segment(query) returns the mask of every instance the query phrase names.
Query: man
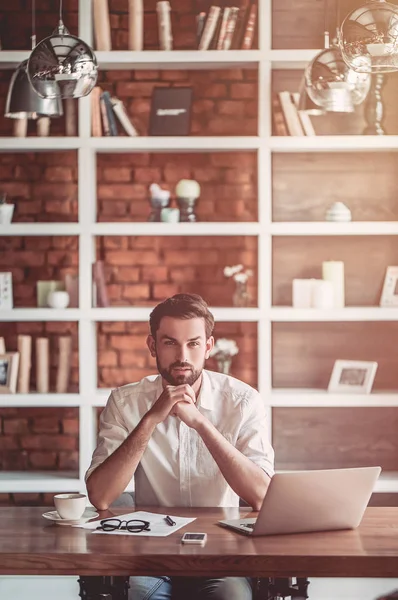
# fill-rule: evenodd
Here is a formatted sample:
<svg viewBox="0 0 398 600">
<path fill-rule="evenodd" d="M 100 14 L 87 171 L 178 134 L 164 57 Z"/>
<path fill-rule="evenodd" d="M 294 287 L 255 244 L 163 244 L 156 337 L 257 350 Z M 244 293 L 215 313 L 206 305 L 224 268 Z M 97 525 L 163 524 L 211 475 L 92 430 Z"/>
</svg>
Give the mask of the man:
<svg viewBox="0 0 398 600">
<path fill-rule="evenodd" d="M 148 350 L 156 360 L 159 375 L 147 377 L 137 383 L 126 385 L 113 391 L 101 416 L 99 442 L 86 476 L 89 499 L 98 509 L 105 510 L 124 490 L 133 477 L 135 481 L 135 501 L 138 506 L 239 506 L 239 498 L 243 499 L 257 511 L 260 507 L 273 473 L 273 451 L 267 436 L 264 405 L 260 395 L 253 388 L 229 376 L 204 370 L 204 364 L 214 345 L 213 333 L 214 319 L 203 299 L 199 295 L 177 294 L 156 306 L 150 316 L 150 334 L 147 339 Z M 206 579 L 135 577 L 130 579 L 130 598 L 136 600 L 170 599 L 172 591 L 182 593 L 184 597 L 209 598 L 220 600 L 245 600 L 251 598 L 251 584 L 247 578 Z"/>
</svg>

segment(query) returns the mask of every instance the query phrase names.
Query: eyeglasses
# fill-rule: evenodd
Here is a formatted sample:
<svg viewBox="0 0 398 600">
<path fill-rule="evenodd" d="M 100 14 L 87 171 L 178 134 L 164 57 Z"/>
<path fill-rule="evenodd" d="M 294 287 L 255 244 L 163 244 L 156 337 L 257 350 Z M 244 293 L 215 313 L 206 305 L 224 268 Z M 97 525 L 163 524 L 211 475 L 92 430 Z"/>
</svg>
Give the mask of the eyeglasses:
<svg viewBox="0 0 398 600">
<path fill-rule="evenodd" d="M 132 533 L 138 533 L 144 531 L 150 531 L 150 522 L 142 520 L 135 520 L 123 521 L 118 519 L 112 518 L 100 520 L 100 526 L 95 529 L 105 531 L 126 530 Z"/>
</svg>

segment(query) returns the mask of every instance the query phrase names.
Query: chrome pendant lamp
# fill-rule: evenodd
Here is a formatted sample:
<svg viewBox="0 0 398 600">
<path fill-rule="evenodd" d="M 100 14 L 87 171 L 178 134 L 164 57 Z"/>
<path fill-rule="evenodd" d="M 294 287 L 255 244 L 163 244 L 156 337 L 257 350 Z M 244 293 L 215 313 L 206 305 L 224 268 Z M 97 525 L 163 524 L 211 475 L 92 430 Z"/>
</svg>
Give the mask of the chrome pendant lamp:
<svg viewBox="0 0 398 600">
<path fill-rule="evenodd" d="M 368 73 L 359 73 L 350 69 L 344 60 L 337 43 L 329 44 L 329 34 L 327 30 L 327 7 L 325 7 L 325 49 L 318 53 L 305 69 L 304 74 L 305 89 L 311 101 L 323 110 L 329 112 L 353 112 L 355 106 L 363 102 L 369 90 L 371 81 Z"/>
<path fill-rule="evenodd" d="M 44 116 L 53 118 L 62 116 L 63 110 L 61 99 L 48 99 L 40 97 L 30 85 L 27 73 L 27 60 L 24 60 L 17 68 L 13 74 L 10 82 L 5 107 L 5 117 L 16 119 L 36 119 Z M 32 0 L 32 34 L 31 38 L 33 51 L 36 44 L 35 23 L 35 0 Z"/>
<path fill-rule="evenodd" d="M 338 29 L 338 42 L 344 60 L 351 69 L 361 73 L 382 73 L 398 71 L 398 7 L 384 0 L 372 0 L 348 14 Z"/>
<path fill-rule="evenodd" d="M 84 41 L 69 33 L 62 20 L 62 0 L 60 0 L 59 23 L 57 28 L 52 35 L 41 41 L 33 50 L 28 60 L 27 70 L 30 83 L 36 92 L 43 98 L 77 98 L 88 95 L 96 84 L 98 73 L 98 67 L 94 52 Z"/>
</svg>

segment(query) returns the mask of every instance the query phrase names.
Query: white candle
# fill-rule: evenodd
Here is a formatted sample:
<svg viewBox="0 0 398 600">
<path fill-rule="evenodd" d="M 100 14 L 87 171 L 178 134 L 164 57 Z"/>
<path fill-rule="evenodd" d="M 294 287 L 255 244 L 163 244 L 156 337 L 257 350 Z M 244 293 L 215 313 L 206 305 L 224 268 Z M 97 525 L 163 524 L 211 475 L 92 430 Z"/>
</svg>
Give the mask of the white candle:
<svg viewBox="0 0 398 600">
<path fill-rule="evenodd" d="M 294 308 L 310 308 L 312 304 L 312 295 L 313 279 L 293 279 L 293 290 L 292 288 L 293 296 L 293 301 L 292 303 Z"/>
<path fill-rule="evenodd" d="M 332 281 L 318 280 L 313 280 L 312 295 L 312 307 L 316 309 L 329 309 L 334 307 L 334 289 Z"/>
<path fill-rule="evenodd" d="M 344 307 L 345 303 L 345 299 L 344 270 L 344 263 L 341 261 L 324 261 L 322 264 L 322 276 L 325 281 L 329 281 L 333 284 L 334 296 L 334 308 L 340 308 Z"/>
</svg>

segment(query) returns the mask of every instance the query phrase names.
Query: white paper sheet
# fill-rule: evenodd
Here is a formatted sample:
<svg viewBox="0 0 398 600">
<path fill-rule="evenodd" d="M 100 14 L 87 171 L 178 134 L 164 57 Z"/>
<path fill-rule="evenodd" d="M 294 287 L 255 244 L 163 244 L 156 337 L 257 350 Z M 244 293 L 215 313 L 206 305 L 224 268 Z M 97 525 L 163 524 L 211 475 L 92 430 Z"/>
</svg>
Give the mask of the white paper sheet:
<svg viewBox="0 0 398 600">
<path fill-rule="evenodd" d="M 125 535 L 161 537 L 165 537 L 173 533 L 196 519 L 176 516 L 169 513 L 169 516 L 175 521 L 176 525 L 171 526 L 165 521 L 166 514 L 153 513 L 142 511 L 135 512 L 121 515 L 115 515 L 114 518 L 126 521 L 133 519 L 138 519 L 148 521 L 150 522 L 150 531 L 145 531 L 134 533 L 124 530 L 104 531 L 95 529 L 101 524 L 99 520 L 86 523 L 77 527 L 91 530 L 95 533 Z"/>
</svg>

